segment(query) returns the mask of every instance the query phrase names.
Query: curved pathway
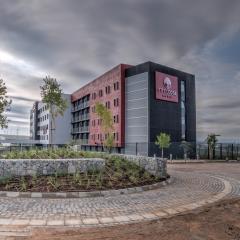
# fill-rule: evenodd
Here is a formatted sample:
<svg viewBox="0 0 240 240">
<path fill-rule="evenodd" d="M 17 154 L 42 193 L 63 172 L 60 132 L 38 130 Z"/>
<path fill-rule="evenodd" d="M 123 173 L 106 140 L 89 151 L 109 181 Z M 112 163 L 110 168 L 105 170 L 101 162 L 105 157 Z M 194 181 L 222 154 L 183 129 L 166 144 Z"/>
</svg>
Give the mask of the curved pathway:
<svg viewBox="0 0 240 240">
<path fill-rule="evenodd" d="M 6 197 L 0 198 L 0 232 L 2 227 L 8 228 L 12 226 L 70 226 L 81 227 L 104 226 L 128 223 L 156 219 L 169 216 L 200 207 L 208 203 L 212 203 L 223 198 L 240 196 L 240 164 L 220 164 L 182 164 L 168 165 L 169 172 L 172 177 L 172 183 L 164 187 L 157 189 L 138 193 L 105 197 L 100 197 L 76 199 L 38 199 L 8 198 Z"/>
</svg>

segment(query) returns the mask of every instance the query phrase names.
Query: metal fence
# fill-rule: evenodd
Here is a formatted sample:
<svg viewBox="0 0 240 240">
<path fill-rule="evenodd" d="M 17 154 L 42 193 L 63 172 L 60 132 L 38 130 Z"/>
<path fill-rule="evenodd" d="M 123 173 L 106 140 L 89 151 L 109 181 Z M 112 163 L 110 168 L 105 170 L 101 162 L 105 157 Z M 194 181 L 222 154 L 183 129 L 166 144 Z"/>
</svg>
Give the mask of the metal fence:
<svg viewBox="0 0 240 240">
<path fill-rule="evenodd" d="M 154 143 L 156 142 L 149 142 L 151 143 L 143 142 L 140 142 L 136 143 L 126 143 L 123 151 L 125 154 L 138 155 L 147 155 L 154 156 L 154 155 L 158 157 L 162 156 L 162 151 L 159 147 L 159 146 Z M 164 158 L 181 159 L 185 158 L 184 157 L 184 149 L 181 142 L 172 142 L 169 147 L 170 148 L 165 148 L 163 151 Z M 194 143 L 188 143 L 187 157 L 190 158 L 196 158 L 196 144 Z"/>
<path fill-rule="evenodd" d="M 170 159 L 170 158 L 175 159 L 182 159 L 186 158 L 193 159 L 209 159 L 211 155 L 209 147 L 206 143 L 201 143 L 187 142 L 188 147 L 187 151 L 181 142 L 172 142 L 169 148 L 164 149 L 164 157 Z M 212 152 L 212 159 L 221 160 L 240 160 L 240 144 L 224 143 L 218 143 L 215 147 Z M 126 143 L 123 152 L 127 154 L 142 155 L 147 155 L 149 152 L 151 156 L 152 155 L 161 156 L 161 149 L 153 142 L 148 143 L 144 142 L 139 142 L 137 143 Z"/>
<path fill-rule="evenodd" d="M 217 143 L 212 153 L 213 157 L 213 159 L 220 160 L 240 160 L 240 144 L 224 143 Z M 209 159 L 210 155 L 210 150 L 207 144 L 201 143 L 199 144 L 197 144 L 197 150 L 196 152 L 200 159 Z"/>
<path fill-rule="evenodd" d="M 164 149 L 164 158 L 173 159 L 182 159 L 186 158 L 193 159 L 209 159 L 212 154 L 212 158 L 218 160 L 240 160 L 240 144 L 224 143 L 217 143 L 211 154 L 209 149 L 208 145 L 205 143 L 194 143 L 188 142 L 188 149 L 186 153 L 183 146 L 181 142 L 172 142 L 169 148 Z M 155 155 L 160 157 L 162 153 L 160 148 L 153 142 L 149 143 L 145 142 L 138 142 L 134 143 L 126 143 L 124 148 L 112 148 L 112 153 L 123 153 L 133 155 L 148 155 L 149 152 L 151 156 Z M 12 146 L 0 146 L 0 156 L 2 156 L 8 152 L 15 151 L 20 151 L 34 149 L 46 149 L 48 146 L 34 145 L 16 145 Z M 82 145 L 76 148 L 80 150 L 91 151 L 104 151 L 104 148 L 101 146 L 96 146 Z M 65 147 L 63 145 L 53 146 L 56 147 Z"/>
</svg>

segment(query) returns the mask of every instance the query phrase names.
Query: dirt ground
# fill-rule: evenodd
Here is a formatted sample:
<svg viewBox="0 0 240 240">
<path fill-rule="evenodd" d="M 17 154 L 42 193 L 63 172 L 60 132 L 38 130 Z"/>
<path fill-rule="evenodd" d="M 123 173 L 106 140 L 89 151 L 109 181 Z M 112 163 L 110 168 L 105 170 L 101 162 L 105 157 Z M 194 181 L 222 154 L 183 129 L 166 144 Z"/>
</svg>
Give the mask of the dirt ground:
<svg viewBox="0 0 240 240">
<path fill-rule="evenodd" d="M 228 240 L 240 240 L 240 199 L 233 199 L 231 200 L 225 200 L 213 205 L 181 215 L 162 220 L 126 225 L 122 225 L 113 227 L 99 228 L 77 229 L 62 230 L 50 229 L 34 230 L 32 239 L 37 240 L 64 240 L 68 239 L 75 240 L 98 240 L 102 239 L 113 240 L 144 240 L 148 239 L 152 240 L 156 239 L 167 240 Z"/>
</svg>

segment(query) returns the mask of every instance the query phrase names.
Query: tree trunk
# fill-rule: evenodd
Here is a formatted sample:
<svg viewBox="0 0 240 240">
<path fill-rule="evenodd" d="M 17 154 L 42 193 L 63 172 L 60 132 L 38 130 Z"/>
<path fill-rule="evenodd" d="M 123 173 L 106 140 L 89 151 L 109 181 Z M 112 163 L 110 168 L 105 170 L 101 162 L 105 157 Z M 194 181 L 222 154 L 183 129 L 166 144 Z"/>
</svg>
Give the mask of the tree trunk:
<svg viewBox="0 0 240 240">
<path fill-rule="evenodd" d="M 51 114 L 50 118 L 51 116 L 50 127 L 50 140 L 49 142 L 51 149 L 52 147 L 53 140 L 52 142 L 53 135 L 53 131 L 55 127 L 55 117 L 53 113 L 53 108 L 51 104 L 50 109 L 50 116 Z"/>
<path fill-rule="evenodd" d="M 162 149 L 162 160 L 164 156 L 164 153 L 163 155 L 164 151 L 163 153 L 163 147 Z"/>
</svg>

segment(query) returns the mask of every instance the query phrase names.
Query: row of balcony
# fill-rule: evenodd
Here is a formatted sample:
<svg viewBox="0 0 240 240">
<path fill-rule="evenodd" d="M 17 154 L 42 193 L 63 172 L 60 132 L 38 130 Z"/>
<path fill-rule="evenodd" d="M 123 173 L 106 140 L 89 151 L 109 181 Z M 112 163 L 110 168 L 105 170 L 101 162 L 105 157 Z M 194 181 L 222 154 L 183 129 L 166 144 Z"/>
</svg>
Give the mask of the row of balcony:
<svg viewBox="0 0 240 240">
<path fill-rule="evenodd" d="M 76 144 L 81 145 L 87 145 L 88 143 L 88 139 L 74 139 L 76 142 Z"/>
<path fill-rule="evenodd" d="M 84 102 L 74 107 L 73 105 L 72 107 L 72 112 L 78 111 L 88 107 L 90 106 L 89 101 L 85 102 Z"/>
<path fill-rule="evenodd" d="M 72 118 L 72 122 L 77 122 L 87 120 L 89 120 L 89 114 L 85 114 L 75 117 Z"/>
<path fill-rule="evenodd" d="M 82 133 L 89 132 L 89 126 L 85 126 L 81 127 L 78 127 L 72 128 L 72 132 L 73 134 Z"/>
</svg>

